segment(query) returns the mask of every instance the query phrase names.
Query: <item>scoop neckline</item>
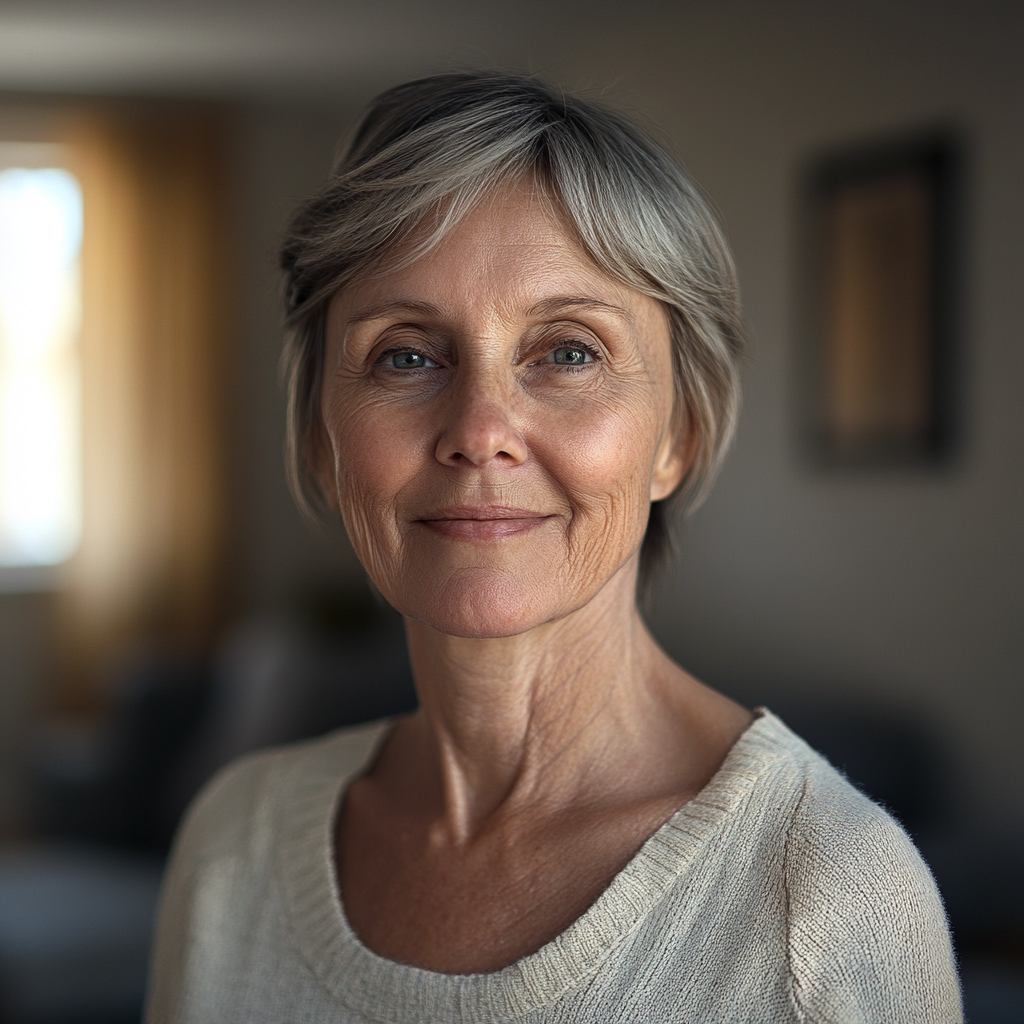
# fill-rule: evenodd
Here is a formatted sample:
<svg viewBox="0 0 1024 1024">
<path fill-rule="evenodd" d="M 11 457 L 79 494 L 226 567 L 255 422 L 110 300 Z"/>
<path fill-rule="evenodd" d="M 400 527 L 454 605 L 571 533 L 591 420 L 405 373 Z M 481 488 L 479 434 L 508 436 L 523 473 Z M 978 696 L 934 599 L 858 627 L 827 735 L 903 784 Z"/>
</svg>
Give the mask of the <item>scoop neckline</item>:
<svg viewBox="0 0 1024 1024">
<path fill-rule="evenodd" d="M 333 853 L 333 816 L 345 788 L 365 769 L 392 723 L 385 721 L 358 730 L 358 743 L 366 752 L 359 766 L 338 772 L 353 732 L 326 737 L 311 757 L 297 758 L 276 790 L 283 796 L 275 810 L 278 857 L 277 870 L 292 934 L 303 958 L 323 986 L 342 1004 L 376 1021 L 398 1024 L 418 1019 L 435 1022 L 508 1021 L 545 1007 L 593 975 L 665 895 L 707 842 L 738 812 L 763 770 L 795 737 L 774 715 L 761 707 L 706 786 L 656 829 L 590 907 L 562 932 L 532 954 L 494 972 L 450 975 L 386 959 L 365 946 L 350 926 L 338 888 Z"/>
</svg>

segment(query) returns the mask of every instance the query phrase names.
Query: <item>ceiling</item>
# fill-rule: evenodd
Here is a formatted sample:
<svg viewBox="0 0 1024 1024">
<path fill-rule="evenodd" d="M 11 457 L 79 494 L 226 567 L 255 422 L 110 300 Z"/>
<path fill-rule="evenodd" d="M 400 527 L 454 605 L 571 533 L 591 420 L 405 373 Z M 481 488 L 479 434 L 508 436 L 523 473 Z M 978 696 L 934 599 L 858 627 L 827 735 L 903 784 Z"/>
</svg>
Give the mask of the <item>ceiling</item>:
<svg viewBox="0 0 1024 1024">
<path fill-rule="evenodd" d="M 239 95 L 325 92 L 339 86 L 371 86 L 395 76 L 430 71 L 444 64 L 529 66 L 544 50 L 543 40 L 558 37 L 582 17 L 590 21 L 612 6 L 610 0 L 561 0 L 556 4 L 527 0 L 219 0 L 0 0 L 0 89 L 89 92 Z"/>
</svg>

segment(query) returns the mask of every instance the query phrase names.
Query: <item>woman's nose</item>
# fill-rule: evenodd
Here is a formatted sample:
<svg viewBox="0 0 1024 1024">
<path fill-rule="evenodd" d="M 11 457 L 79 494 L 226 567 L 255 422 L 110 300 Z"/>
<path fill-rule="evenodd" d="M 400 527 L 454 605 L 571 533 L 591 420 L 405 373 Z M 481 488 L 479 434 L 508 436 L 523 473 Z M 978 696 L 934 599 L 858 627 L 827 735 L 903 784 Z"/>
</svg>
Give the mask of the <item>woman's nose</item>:
<svg viewBox="0 0 1024 1024">
<path fill-rule="evenodd" d="M 483 379 L 480 375 L 457 384 L 451 397 L 448 420 L 436 446 L 436 457 L 441 464 L 464 467 L 483 467 L 494 461 L 511 466 L 521 464 L 527 456 L 527 446 L 521 432 L 516 426 L 512 408 L 513 401 L 505 382 Z"/>
</svg>

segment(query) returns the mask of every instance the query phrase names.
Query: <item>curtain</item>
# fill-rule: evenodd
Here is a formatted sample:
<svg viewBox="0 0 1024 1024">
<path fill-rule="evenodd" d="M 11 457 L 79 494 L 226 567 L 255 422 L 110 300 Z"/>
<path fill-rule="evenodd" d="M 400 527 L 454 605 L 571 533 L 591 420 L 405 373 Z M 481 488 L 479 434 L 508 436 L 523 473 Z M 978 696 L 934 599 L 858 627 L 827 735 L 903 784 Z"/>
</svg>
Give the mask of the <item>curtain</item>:
<svg viewBox="0 0 1024 1024">
<path fill-rule="evenodd" d="M 80 548 L 72 561 L 61 608 L 57 705 L 64 712 L 92 711 L 102 701 L 104 681 L 113 663 L 132 643 L 147 642 L 186 652 L 202 652 L 222 626 L 230 601 L 230 486 L 227 450 L 231 235 L 224 123 L 210 110 L 151 104 L 83 109 L 68 118 L 65 136 L 83 192 L 82 296 L 83 534 Z"/>
</svg>

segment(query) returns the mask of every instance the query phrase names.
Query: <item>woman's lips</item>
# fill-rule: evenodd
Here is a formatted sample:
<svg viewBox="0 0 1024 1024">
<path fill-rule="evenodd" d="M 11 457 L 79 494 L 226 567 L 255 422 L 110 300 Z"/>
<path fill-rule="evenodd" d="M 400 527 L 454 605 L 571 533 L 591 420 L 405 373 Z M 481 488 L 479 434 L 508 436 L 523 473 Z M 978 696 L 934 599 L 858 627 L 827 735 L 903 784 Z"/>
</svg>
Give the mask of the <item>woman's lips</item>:
<svg viewBox="0 0 1024 1024">
<path fill-rule="evenodd" d="M 526 509 L 502 507 L 487 507 L 483 508 L 453 508 L 434 511 L 416 521 L 431 530 L 453 539 L 474 540 L 484 540 L 499 539 L 528 531 L 541 525 L 552 517 Z"/>
</svg>

